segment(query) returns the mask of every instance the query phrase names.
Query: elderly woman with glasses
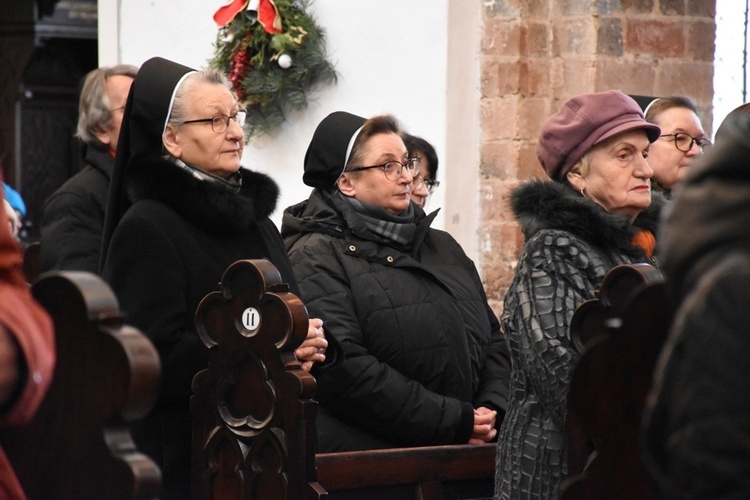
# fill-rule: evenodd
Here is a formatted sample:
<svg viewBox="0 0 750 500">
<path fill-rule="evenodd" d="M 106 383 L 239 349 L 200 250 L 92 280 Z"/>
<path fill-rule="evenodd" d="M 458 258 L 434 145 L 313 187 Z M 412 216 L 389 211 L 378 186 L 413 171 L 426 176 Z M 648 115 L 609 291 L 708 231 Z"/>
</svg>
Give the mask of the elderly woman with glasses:
<svg viewBox="0 0 750 500">
<path fill-rule="evenodd" d="M 133 83 L 125 109 L 113 176 L 104 232 L 104 278 L 110 283 L 129 322 L 143 331 L 152 340 L 160 355 L 162 369 L 160 394 L 152 413 L 133 427 L 133 435 L 139 448 L 160 464 L 163 474 L 161 498 L 190 499 L 191 439 L 190 395 L 193 376 L 208 365 L 209 352 L 197 335 L 194 322 L 197 306 L 206 294 L 216 289 L 226 268 L 239 259 L 269 259 L 293 292 L 299 293 L 281 237 L 269 217 L 275 207 L 279 191 L 275 182 L 266 175 L 241 168 L 244 113 L 229 90 L 226 78 L 214 70 L 199 71 L 156 57 L 145 62 Z M 296 353 L 308 371 L 313 362 L 324 362 L 326 343 L 320 319 L 310 319 L 308 337 Z"/>
<path fill-rule="evenodd" d="M 646 120 L 660 127 L 661 135 L 651 146 L 648 161 L 654 172 L 652 180 L 652 189 L 667 195 L 671 194 L 672 189 L 684 178 L 688 171 L 688 167 L 703 153 L 704 148 L 711 145 L 703 129 L 697 105 L 691 98 L 682 96 L 670 96 L 650 100 L 644 111 Z"/>
<path fill-rule="evenodd" d="M 418 171 L 414 178 L 412 185 L 412 201 L 424 210 L 429 197 L 440 184 L 437 180 L 438 160 L 437 154 L 433 146 L 423 138 L 409 134 L 404 134 L 403 139 L 410 156 L 418 161 Z"/>
<path fill-rule="evenodd" d="M 451 235 L 430 227 L 436 214 L 427 215 L 410 200 L 418 163 L 408 155 L 397 120 L 388 114 L 367 119 L 344 112 L 335 112 L 319 123 L 305 156 L 303 181 L 314 189 L 306 201 L 286 209 L 281 230 L 308 310 L 325 321 L 327 332 L 338 340 L 344 354 L 337 365 L 322 368 L 317 378 L 319 452 L 394 447 L 488 442 L 494 438 L 506 406 L 509 365 L 505 342 L 496 317 L 489 307 L 481 280 L 474 265 Z"/>
</svg>

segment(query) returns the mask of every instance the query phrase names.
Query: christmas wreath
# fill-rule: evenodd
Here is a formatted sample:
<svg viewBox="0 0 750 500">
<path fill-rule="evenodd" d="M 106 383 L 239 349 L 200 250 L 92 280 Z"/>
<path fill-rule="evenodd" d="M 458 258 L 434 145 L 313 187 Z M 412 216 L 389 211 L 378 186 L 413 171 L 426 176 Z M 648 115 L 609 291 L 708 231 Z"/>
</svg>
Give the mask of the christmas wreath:
<svg viewBox="0 0 750 500">
<path fill-rule="evenodd" d="M 269 132 L 282 124 L 290 111 L 302 111 L 308 106 L 310 90 L 319 85 L 336 83 L 337 75 L 332 65 L 326 58 L 323 31 L 306 12 L 309 0 L 236 0 L 220 8 L 214 15 L 214 19 L 220 27 L 215 46 L 215 55 L 209 64 L 228 75 L 241 106 L 247 109 L 246 133 L 251 137 Z"/>
</svg>

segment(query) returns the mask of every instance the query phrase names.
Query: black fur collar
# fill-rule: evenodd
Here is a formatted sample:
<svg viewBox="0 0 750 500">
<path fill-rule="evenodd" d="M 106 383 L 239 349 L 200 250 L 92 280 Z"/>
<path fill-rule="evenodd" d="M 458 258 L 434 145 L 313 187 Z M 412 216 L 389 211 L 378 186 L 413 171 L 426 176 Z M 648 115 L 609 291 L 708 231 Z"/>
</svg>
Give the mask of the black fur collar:
<svg viewBox="0 0 750 500">
<path fill-rule="evenodd" d="M 616 250 L 629 255 L 641 255 L 642 251 L 631 244 L 632 236 L 640 229 L 648 229 L 655 235 L 658 227 L 660 213 L 665 201 L 664 197 L 658 193 L 652 193 L 652 203 L 646 210 L 642 211 L 632 224 L 627 217 L 606 212 L 601 206 L 583 197 L 566 184 L 540 180 L 534 180 L 517 187 L 511 194 L 510 203 L 527 241 L 535 233 L 542 229 L 554 229 L 567 231 L 584 240 L 608 250 Z"/>
<path fill-rule="evenodd" d="M 278 185 L 267 175 L 241 168 L 242 186 L 239 193 L 223 190 L 208 182 L 197 179 L 189 173 L 168 161 L 161 158 L 131 163 L 127 188 L 128 197 L 133 202 L 144 199 L 160 201 L 173 209 L 202 230 L 214 234 L 226 234 L 230 232 L 246 229 L 258 221 L 271 215 L 275 209 L 279 194 Z"/>
</svg>

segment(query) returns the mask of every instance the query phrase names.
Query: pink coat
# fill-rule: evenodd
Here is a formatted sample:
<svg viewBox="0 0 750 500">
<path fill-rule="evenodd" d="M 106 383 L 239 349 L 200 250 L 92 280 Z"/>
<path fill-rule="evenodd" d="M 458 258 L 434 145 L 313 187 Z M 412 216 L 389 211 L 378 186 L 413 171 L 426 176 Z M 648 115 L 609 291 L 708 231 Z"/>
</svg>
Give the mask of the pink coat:
<svg viewBox="0 0 750 500">
<path fill-rule="evenodd" d="M 0 415 L 0 425 L 6 426 L 23 424 L 31 419 L 43 399 L 52 379 L 55 361 L 55 350 L 53 325 L 47 314 L 33 298 L 29 287 L 22 272 L 23 253 L 21 248 L 10 233 L 10 228 L 3 214 L 0 218 L 0 321 L 15 338 L 28 368 L 28 375 L 22 392 L 11 408 Z M 0 447 L 0 500 L 9 499 L 24 499 L 25 496 L 5 454 Z M 3 194 L 0 190 L 0 201 Z"/>
</svg>

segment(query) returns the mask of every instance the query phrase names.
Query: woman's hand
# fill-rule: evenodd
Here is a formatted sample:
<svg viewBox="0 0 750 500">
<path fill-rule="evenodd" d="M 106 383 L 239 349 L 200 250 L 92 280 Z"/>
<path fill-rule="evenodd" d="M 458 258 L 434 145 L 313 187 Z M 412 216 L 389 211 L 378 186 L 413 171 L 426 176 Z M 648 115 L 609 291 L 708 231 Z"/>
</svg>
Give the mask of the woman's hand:
<svg viewBox="0 0 750 500">
<path fill-rule="evenodd" d="M 485 407 L 481 407 L 474 409 L 474 425 L 472 435 L 469 440 L 469 444 L 480 444 L 490 442 L 497 435 L 497 429 L 495 429 L 495 425 L 497 412 Z"/>
<path fill-rule="evenodd" d="M 317 318 L 309 318 L 308 334 L 305 340 L 295 351 L 296 356 L 302 363 L 301 368 L 309 372 L 312 367 L 314 362 L 320 362 L 325 361 L 325 353 L 328 343 L 324 336 L 323 321 Z"/>
</svg>

